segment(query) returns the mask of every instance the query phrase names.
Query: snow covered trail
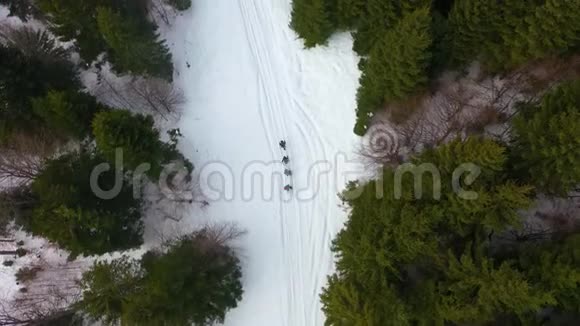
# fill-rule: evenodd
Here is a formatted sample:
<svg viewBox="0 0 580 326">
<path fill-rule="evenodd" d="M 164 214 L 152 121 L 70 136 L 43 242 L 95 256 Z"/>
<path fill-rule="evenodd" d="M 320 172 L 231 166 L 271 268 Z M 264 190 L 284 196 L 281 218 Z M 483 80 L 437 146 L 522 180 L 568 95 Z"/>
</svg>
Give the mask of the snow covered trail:
<svg viewBox="0 0 580 326">
<path fill-rule="evenodd" d="M 302 326 L 323 325 L 324 317 L 320 309 L 319 294 L 333 268 L 330 242 L 346 217 L 336 196 L 348 179 L 355 178 L 359 167 L 346 160 L 353 157 L 355 138 L 351 131 L 354 118 L 354 98 L 358 78 L 357 59 L 351 50 L 352 41 L 348 35 L 336 36 L 329 47 L 305 51 L 288 26 L 291 5 L 289 0 L 196 0 L 191 11 L 181 16 L 167 36 L 173 50 L 178 72 L 177 82 L 185 91 L 189 101 L 179 126 L 186 137 L 181 146 L 205 177 L 201 185 L 207 193 L 218 194 L 206 211 L 193 210 L 180 228 L 194 227 L 208 221 L 234 221 L 248 232 L 238 243 L 244 267 L 244 297 L 239 307 L 228 314 L 226 325 Z M 283 155 L 289 155 L 293 177 L 286 177 L 282 174 L 284 167 L 280 162 Z M 278 147 L 278 142 L 284 138 L 288 144 L 287 153 Z M 286 194 L 281 187 L 291 183 L 295 190 Z"/>
</svg>

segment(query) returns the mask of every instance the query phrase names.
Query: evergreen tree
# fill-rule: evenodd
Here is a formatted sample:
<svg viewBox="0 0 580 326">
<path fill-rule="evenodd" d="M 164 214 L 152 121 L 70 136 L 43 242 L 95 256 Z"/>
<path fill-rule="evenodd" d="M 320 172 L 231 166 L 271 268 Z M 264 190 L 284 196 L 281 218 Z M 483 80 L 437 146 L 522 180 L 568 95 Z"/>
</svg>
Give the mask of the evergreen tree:
<svg viewBox="0 0 580 326">
<path fill-rule="evenodd" d="M 400 176 L 400 170 L 385 169 L 380 179 L 363 184 L 351 184 L 342 198 L 352 209 L 344 229 L 338 233 L 332 248 L 337 257 L 337 273 L 331 277 L 321 297 L 328 325 L 401 325 L 444 324 L 475 324 L 493 321 L 497 316 L 519 317 L 555 303 L 552 296 L 546 294 L 539 283 L 528 284 L 526 275 L 512 259 L 495 263 L 487 243 L 490 235 L 519 225 L 518 211 L 529 206 L 529 187 L 514 185 L 505 178 L 506 157 L 504 148 L 492 141 L 470 138 L 463 142 L 458 140 L 415 157 L 412 161 L 415 166 L 411 171 L 421 172 L 422 164 L 438 167 L 436 174 L 425 174 L 420 183 L 424 195 L 418 196 L 415 188 L 419 174 L 406 173 Z M 466 176 L 455 181 L 477 193 L 477 198 L 463 199 L 453 185 L 457 167 L 466 162 L 473 162 L 481 171 L 478 177 L 467 182 Z M 434 194 L 438 189 L 442 192 L 440 197 Z"/>
<path fill-rule="evenodd" d="M 563 84 L 547 94 L 539 105 L 525 106 L 520 109 L 521 113 L 514 121 L 514 142 L 515 147 L 512 160 L 518 174 L 536 185 L 538 189 L 552 194 L 565 195 L 580 183 L 580 128 L 580 82 L 577 81 Z"/>
<path fill-rule="evenodd" d="M 83 276 L 84 298 L 80 307 L 93 318 L 102 318 L 110 324 L 121 321 L 123 325 L 207 325 L 224 321 L 226 311 L 235 308 L 242 295 L 241 272 L 239 261 L 228 247 L 213 242 L 203 230 L 190 237 L 186 237 L 172 244 L 166 253 L 147 252 L 139 265 L 125 258 L 108 264 L 98 264 Z"/>
<path fill-rule="evenodd" d="M 333 27 L 331 21 L 329 12 L 325 0 L 293 0 L 292 17 L 290 26 L 304 41 L 305 47 L 310 48 L 318 45 L 325 44 L 327 40 L 331 35 L 333 31 Z"/>
<path fill-rule="evenodd" d="M 94 16 L 97 5 L 112 2 L 108 0 L 103 1 L 91 0 L 37 0 L 38 5 L 42 11 L 49 15 L 51 23 L 51 31 L 58 36 L 64 41 L 74 41 L 81 58 L 88 63 L 95 61 L 100 54 L 107 51 L 106 44 L 98 30 Z"/>
<path fill-rule="evenodd" d="M 449 16 L 449 22 L 452 58 L 451 60 L 453 64 L 465 65 L 470 63 L 478 58 L 487 44 L 497 37 L 493 35 L 499 32 L 495 29 L 494 20 L 500 14 L 499 6 L 496 0 L 456 0 Z"/>
<path fill-rule="evenodd" d="M 380 42 L 372 50 L 368 59 L 363 66 L 363 73 L 360 80 L 360 86 L 357 96 L 357 122 L 355 128 L 355 133 L 361 135 L 365 133 L 373 112 L 378 109 L 386 102 L 400 100 L 411 94 L 428 82 L 428 73 L 427 69 L 430 63 L 431 57 L 430 51 L 432 43 L 431 30 L 431 17 L 428 9 L 424 7 L 406 16 L 390 31 L 384 35 Z"/>
<path fill-rule="evenodd" d="M 135 115 L 128 111 L 124 110 L 113 110 L 111 111 L 104 111 L 97 113 L 93 121 L 93 134 L 95 138 L 98 150 L 111 162 L 115 162 L 117 158 L 117 149 L 122 149 L 123 161 L 126 169 L 133 170 L 142 164 L 151 164 L 151 169 L 147 172 L 150 177 L 157 179 L 161 171 L 161 164 L 166 162 L 166 153 L 164 144 L 160 140 L 159 132 L 154 126 L 154 122 L 151 117 L 138 114 Z"/>
<path fill-rule="evenodd" d="M 339 28 L 345 29 L 349 29 L 357 26 L 360 19 L 364 17 L 366 13 L 365 9 L 366 5 L 366 0 L 335 0 L 332 6 L 333 20 L 335 21 L 335 25 Z"/>
<path fill-rule="evenodd" d="M 138 292 L 140 284 L 142 284 L 143 272 L 139 261 L 130 259 L 126 256 L 108 262 L 96 262 L 88 272 L 84 273 L 81 282 L 83 290 L 82 302 L 80 304 L 81 309 L 89 316 L 96 319 L 102 319 L 108 325 L 113 325 L 117 321 L 122 319 L 124 306 L 129 298 Z"/>
<path fill-rule="evenodd" d="M 18 49 L 24 56 L 42 61 L 50 63 L 55 62 L 66 62 L 69 57 L 69 51 L 60 46 L 55 39 L 50 33 L 44 30 L 39 30 L 25 25 L 13 29 L 9 29 L 7 32 L 0 36 L 5 39 L 7 47 L 9 47 Z"/>
<path fill-rule="evenodd" d="M 559 0 L 547 0 L 530 12 L 518 27 L 516 37 L 512 39 L 515 44 L 510 44 L 514 49 L 512 52 L 513 56 L 512 60 L 513 64 L 522 64 L 531 59 L 538 59 L 553 55 L 569 54 L 580 49 L 580 13 L 578 9 L 580 6 L 580 0 L 561 1 Z"/>
<path fill-rule="evenodd" d="M 102 158 L 89 152 L 67 154 L 49 162 L 32 184 L 33 194 L 39 198 L 39 203 L 32 215 L 32 219 L 29 224 L 32 232 L 43 236 L 76 254 L 101 254 L 116 250 L 130 248 L 141 244 L 140 202 L 133 197 L 133 189 L 123 177 L 123 171 L 108 170 L 98 175 L 94 185 L 91 179 L 94 169 L 105 162 Z M 111 190 L 120 183 L 119 193 L 111 199 L 105 199 L 96 191 L 95 184 L 105 191 Z"/>
<path fill-rule="evenodd" d="M 483 56 L 483 62 L 488 70 L 500 72 L 506 70 L 511 69 L 524 62 L 519 62 L 524 56 L 526 61 L 533 58 L 529 53 L 520 53 L 519 49 L 525 41 L 528 33 L 525 27 L 525 23 L 528 18 L 533 15 L 535 10 L 545 2 L 544 0 L 532 0 L 524 2 L 516 0 L 509 0 L 495 5 L 498 14 L 492 21 L 494 33 L 489 35 L 486 41 Z"/>
<path fill-rule="evenodd" d="M 156 40 L 159 36 L 154 33 L 146 33 L 138 28 L 140 25 L 129 17 L 124 17 L 118 13 L 114 12 L 112 8 L 100 7 L 97 10 L 97 21 L 98 29 L 110 50 L 110 59 L 114 65 L 115 69 L 121 72 L 128 72 L 140 75 L 147 75 L 161 78 L 171 81 L 173 77 L 173 68 L 170 53 L 164 42 Z"/>
<path fill-rule="evenodd" d="M 328 280 L 327 288 L 323 289 L 321 296 L 323 304 L 323 310 L 327 316 L 326 325 L 355 325 L 359 326 L 368 325 L 377 325 L 392 326 L 411 325 L 408 308 L 397 296 L 395 290 L 387 286 L 379 286 L 372 289 L 365 288 L 365 285 L 356 282 L 346 277 L 342 278 L 336 275 L 332 275 Z"/>
<path fill-rule="evenodd" d="M 353 49 L 360 55 L 367 55 L 378 41 L 383 38 L 390 29 L 394 28 L 400 18 L 400 14 L 394 1 L 376 0 L 367 0 L 366 5 L 365 12 L 356 31 L 353 35 L 354 39 Z"/>
<path fill-rule="evenodd" d="M 469 253 L 464 255 L 458 260 L 450 253 L 449 266 L 445 269 L 446 279 L 440 285 L 446 294 L 442 298 L 441 308 L 447 320 L 460 324 L 477 322 L 481 323 L 493 321 L 498 314 L 513 314 L 521 316 L 531 312 L 537 312 L 547 305 L 556 303 L 552 296 L 538 287 L 528 283 L 526 277 L 509 263 L 505 262 L 496 267 L 492 261 L 486 258 L 476 262 Z"/>
<path fill-rule="evenodd" d="M 532 244 L 525 247 L 519 259 L 519 264 L 522 269 L 529 271 L 528 276 L 531 282 L 538 283 L 543 291 L 553 295 L 558 304 L 555 308 L 561 312 L 569 312 L 580 313 L 580 236 L 578 233 L 567 235 L 562 239 L 539 246 Z"/>
<path fill-rule="evenodd" d="M 0 138 L 4 138 L 15 129 L 22 129 L 27 130 L 39 124 L 40 119 L 36 117 L 32 109 L 31 99 L 35 97 L 42 97 L 50 90 L 62 91 L 71 89 L 76 91 L 80 86 L 76 69 L 71 63 L 63 61 L 53 62 L 45 62 L 33 57 L 27 57 L 18 50 L 0 45 Z"/>
<path fill-rule="evenodd" d="M 36 115 L 42 118 L 47 127 L 56 133 L 61 133 L 65 136 L 72 136 L 81 140 L 91 134 L 91 121 L 96 113 L 104 108 L 97 103 L 95 98 L 89 94 L 73 91 L 60 92 L 54 91 L 49 91 L 45 97 L 33 99 L 33 108 Z"/>
<path fill-rule="evenodd" d="M 148 0 L 37 0 L 40 9 L 49 15 L 52 32 L 64 41 L 73 41 L 82 59 L 89 64 L 95 61 L 101 54 L 106 53 L 114 68 L 121 72 L 132 70 L 123 66 L 128 63 L 122 61 L 128 58 L 117 58 L 119 52 L 124 55 L 130 50 L 119 48 L 111 48 L 106 39 L 109 35 L 104 35 L 98 24 L 98 8 L 106 8 L 121 17 L 122 22 L 121 27 L 117 21 L 113 28 L 122 28 L 125 30 L 108 31 L 112 33 L 127 34 L 126 28 L 130 28 L 132 33 L 136 33 L 130 43 L 124 44 L 128 47 L 137 48 L 141 51 L 145 50 L 149 51 L 153 48 L 158 47 L 154 31 L 156 26 L 148 20 Z M 155 57 L 151 60 L 161 60 L 154 64 L 159 66 L 166 65 L 167 53 L 162 56 Z M 147 55 L 157 56 L 159 54 L 153 52 L 139 53 L 135 52 L 141 56 L 136 59 L 141 64 L 146 61 L 143 57 Z M 162 72 L 167 76 L 167 71 Z"/>
</svg>

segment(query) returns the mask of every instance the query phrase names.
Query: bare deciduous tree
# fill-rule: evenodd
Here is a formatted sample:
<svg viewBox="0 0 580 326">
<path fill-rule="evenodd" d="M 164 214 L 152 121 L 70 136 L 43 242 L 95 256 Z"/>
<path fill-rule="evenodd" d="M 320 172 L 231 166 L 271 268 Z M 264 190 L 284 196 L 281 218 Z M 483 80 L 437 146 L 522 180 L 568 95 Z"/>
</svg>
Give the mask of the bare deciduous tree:
<svg viewBox="0 0 580 326">
<path fill-rule="evenodd" d="M 154 113 L 164 118 L 168 115 L 179 115 L 181 106 L 185 103 L 184 95 L 183 92 L 172 84 L 158 78 L 136 78 L 126 85 L 130 95 L 131 93 L 134 98 L 140 101 L 142 107 L 146 107 Z"/>
<path fill-rule="evenodd" d="M 22 132 L 14 135 L 6 143 L 4 146 L 0 147 L 0 181 L 15 186 L 22 186 L 30 182 L 36 177 L 43 167 L 47 159 L 53 156 L 58 145 L 52 138 L 41 133 L 37 134 L 30 134 Z"/>
<path fill-rule="evenodd" d="M 42 270 L 35 279 L 29 280 L 17 295 L 10 300 L 4 300 L 0 302 L 0 325 L 41 325 L 75 313 L 74 304 L 80 300 L 81 296 L 81 290 L 78 284 L 77 280 L 85 265 L 76 263 L 53 265 L 41 261 L 36 263 L 42 265 Z"/>
<path fill-rule="evenodd" d="M 102 72 L 99 76 L 99 86 L 94 90 L 94 94 L 100 102 L 112 107 L 123 108 L 142 113 L 152 114 L 160 117 L 166 120 L 170 118 L 178 118 L 183 104 L 185 103 L 185 98 L 183 92 L 173 84 L 161 79 L 137 77 L 129 78 L 117 78 Z"/>
</svg>

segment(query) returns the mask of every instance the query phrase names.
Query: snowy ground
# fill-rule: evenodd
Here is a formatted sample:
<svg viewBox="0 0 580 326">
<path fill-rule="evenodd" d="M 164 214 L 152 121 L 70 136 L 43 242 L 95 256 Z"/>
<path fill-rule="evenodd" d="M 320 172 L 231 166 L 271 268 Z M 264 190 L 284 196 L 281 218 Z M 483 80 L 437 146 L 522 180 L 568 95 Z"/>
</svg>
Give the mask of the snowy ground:
<svg viewBox="0 0 580 326">
<path fill-rule="evenodd" d="M 208 221 L 234 221 L 248 232 L 238 243 L 244 264 L 244 298 L 239 307 L 228 314 L 226 324 L 238 326 L 251 325 L 278 326 L 323 325 L 324 318 L 320 308 L 319 293 L 333 267 L 333 259 L 330 249 L 331 240 L 343 224 L 346 215 L 337 196 L 348 179 L 355 179 L 360 169 L 353 154 L 357 141 L 351 130 L 354 122 L 355 93 L 358 83 L 357 57 L 351 52 L 352 41 L 347 33 L 333 38 L 329 47 L 305 51 L 301 42 L 289 28 L 290 0 L 196 0 L 191 11 L 179 17 L 167 36 L 175 57 L 178 75 L 176 83 L 183 88 L 189 100 L 179 126 L 185 137 L 181 149 L 194 161 L 201 176 L 202 189 L 212 204 L 205 210 L 193 209 L 179 226 L 165 226 L 180 231 Z M 280 160 L 284 154 L 277 144 L 282 138 L 288 142 L 289 165 L 295 174 L 291 179 L 284 177 Z M 281 188 L 288 183 L 293 185 L 294 193 L 285 193 Z"/>
</svg>

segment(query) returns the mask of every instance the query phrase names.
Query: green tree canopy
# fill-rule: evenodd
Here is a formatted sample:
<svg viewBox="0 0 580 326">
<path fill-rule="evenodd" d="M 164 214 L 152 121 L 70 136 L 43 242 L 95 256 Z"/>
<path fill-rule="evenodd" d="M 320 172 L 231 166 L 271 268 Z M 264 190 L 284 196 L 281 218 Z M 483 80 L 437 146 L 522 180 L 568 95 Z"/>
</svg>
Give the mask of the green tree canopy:
<svg viewBox="0 0 580 326">
<path fill-rule="evenodd" d="M 94 97 L 85 93 L 74 91 L 49 91 L 46 96 L 39 98 L 33 99 L 33 110 L 36 115 L 42 118 L 47 127 L 57 133 L 61 133 L 65 136 L 71 136 L 81 140 L 91 134 L 91 122 L 95 113 L 106 108 L 97 103 Z"/>
<path fill-rule="evenodd" d="M 124 325 L 207 325 L 224 321 L 226 311 L 236 306 L 242 295 L 241 270 L 238 260 L 229 248 L 212 240 L 204 230 L 192 236 L 184 238 L 172 244 L 167 252 L 148 252 L 139 263 L 125 258 L 108 263 L 97 264 L 83 276 L 84 299 L 81 304 L 82 309 L 94 318 L 102 318 L 111 324 L 120 321 Z"/>
<path fill-rule="evenodd" d="M 14 48 L 10 48 L 0 45 L 0 133 L 4 137 L 16 128 L 28 129 L 39 125 L 40 120 L 33 112 L 31 100 L 32 98 L 45 96 L 49 90 L 61 91 L 68 90 L 76 90 L 80 88 L 80 84 L 75 67 L 71 63 L 64 61 L 46 62 L 34 57 L 25 56 L 22 52 Z"/>
<path fill-rule="evenodd" d="M 514 140 L 513 163 L 519 175 L 524 175 L 524 178 L 534 183 L 539 190 L 553 194 L 565 195 L 580 183 L 580 125 L 580 82 L 576 81 L 564 84 L 549 92 L 538 105 L 525 105 L 520 108 L 520 113 L 514 120 Z"/>
<path fill-rule="evenodd" d="M 141 244 L 142 227 L 140 220 L 140 201 L 134 197 L 132 188 L 128 181 L 124 179 L 124 172 L 112 169 L 95 175 L 96 179 L 92 182 L 91 177 L 97 166 L 102 165 L 107 162 L 98 155 L 88 152 L 78 152 L 64 155 L 49 162 L 34 181 L 32 185 L 33 194 L 39 198 L 39 203 L 32 215 L 29 227 L 33 233 L 39 234 L 57 243 L 74 254 L 102 254 L 111 251 L 130 248 Z M 101 195 L 95 185 L 103 191 L 113 190 L 117 185 L 119 193 L 109 198 Z"/>
<path fill-rule="evenodd" d="M 364 61 L 360 83 L 360 87 L 357 94 L 357 121 L 354 132 L 359 135 L 364 134 L 369 126 L 369 121 L 372 114 L 383 106 L 386 102 L 400 100 L 416 91 L 421 87 L 425 86 L 428 80 L 428 68 L 431 58 L 430 52 L 432 43 L 431 26 L 431 17 L 428 8 L 423 8 L 408 14 L 391 30 L 385 34 L 373 48 L 368 59 Z"/>
<path fill-rule="evenodd" d="M 514 320 L 527 321 L 545 308 L 579 302 L 574 298 L 560 298 L 535 276 L 540 274 L 518 259 L 518 251 L 500 253 L 493 245 L 491 236 L 519 226 L 521 219 L 517 212 L 530 206 L 530 187 L 514 184 L 506 178 L 507 157 L 503 146 L 488 140 L 470 138 L 465 141 L 456 141 L 415 157 L 408 173 L 401 174 L 401 170 L 387 168 L 379 179 L 362 184 L 352 183 L 342 197 L 351 208 L 349 219 L 333 242 L 337 270 L 322 293 L 321 298 L 329 325 L 400 325 L 445 324 L 453 325 L 489 323 L 498 320 Z M 563 257 L 562 276 L 560 288 L 576 289 L 578 284 L 569 271 L 578 263 Z M 457 189 L 457 185 L 475 193 L 476 197 L 466 197 Z M 423 191 L 422 197 L 417 192 L 417 180 Z M 418 179 L 421 171 L 426 171 L 422 179 Z M 436 189 L 441 189 L 441 196 L 436 195 Z"/>
<path fill-rule="evenodd" d="M 150 164 L 151 168 L 148 173 L 152 177 L 156 179 L 159 175 L 161 171 L 161 165 L 166 159 L 164 149 L 164 145 L 160 140 L 159 132 L 154 126 L 154 122 L 152 117 L 138 114 L 133 114 L 125 109 L 98 112 L 93 121 L 93 132 L 96 142 L 98 150 L 111 162 L 115 162 L 117 158 L 117 149 L 122 149 L 123 163 L 127 170 L 133 170 L 142 164 Z"/>
<path fill-rule="evenodd" d="M 173 77 L 173 67 L 169 51 L 163 41 L 157 41 L 158 35 L 154 33 L 144 33 L 140 28 L 140 24 L 131 17 L 125 17 L 110 8 L 104 7 L 98 7 L 96 13 L 98 29 L 110 50 L 109 55 L 115 69 L 121 72 L 128 72 L 139 75 L 145 75 L 162 78 L 171 81 Z"/>
<path fill-rule="evenodd" d="M 309 48 L 313 47 L 317 45 L 325 44 L 327 40 L 333 32 L 333 29 L 326 1 L 324 0 L 299 0 L 297 1 L 293 1 L 292 13 L 292 17 L 290 25 L 295 32 L 303 39 L 306 47 Z"/>
<path fill-rule="evenodd" d="M 148 20 L 148 0 L 38 0 L 39 7 L 49 15 L 53 32 L 65 41 L 74 41 L 82 59 L 88 63 L 94 62 L 100 54 L 106 53 L 107 57 L 116 71 L 122 73 L 130 72 L 136 74 L 149 75 L 171 80 L 173 69 L 171 62 L 171 56 L 163 43 L 157 40 L 158 36 L 155 32 L 156 26 Z"/>
</svg>

